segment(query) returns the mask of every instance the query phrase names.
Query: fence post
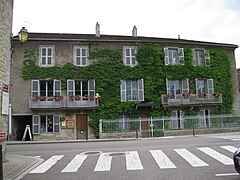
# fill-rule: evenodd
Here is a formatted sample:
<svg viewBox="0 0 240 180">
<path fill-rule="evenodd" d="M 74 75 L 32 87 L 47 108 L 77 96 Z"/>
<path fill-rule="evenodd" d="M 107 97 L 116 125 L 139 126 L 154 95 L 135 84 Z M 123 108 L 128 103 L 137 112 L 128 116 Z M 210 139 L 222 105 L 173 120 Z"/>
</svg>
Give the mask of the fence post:
<svg viewBox="0 0 240 180">
<path fill-rule="evenodd" d="M 151 116 L 150 123 L 151 131 L 151 135 L 153 138 L 153 128 L 154 124 L 153 126 L 153 120 Z"/>
<path fill-rule="evenodd" d="M 100 119 L 99 122 L 99 137 L 101 140 L 102 128 L 102 119 Z"/>
<path fill-rule="evenodd" d="M 136 119 L 136 139 L 138 139 L 138 121 Z"/>
<path fill-rule="evenodd" d="M 164 116 L 162 116 L 163 122 L 163 128 L 162 128 L 164 132 L 165 128 Z"/>
<path fill-rule="evenodd" d="M 193 135 L 195 138 L 195 124 L 193 124 Z"/>
</svg>

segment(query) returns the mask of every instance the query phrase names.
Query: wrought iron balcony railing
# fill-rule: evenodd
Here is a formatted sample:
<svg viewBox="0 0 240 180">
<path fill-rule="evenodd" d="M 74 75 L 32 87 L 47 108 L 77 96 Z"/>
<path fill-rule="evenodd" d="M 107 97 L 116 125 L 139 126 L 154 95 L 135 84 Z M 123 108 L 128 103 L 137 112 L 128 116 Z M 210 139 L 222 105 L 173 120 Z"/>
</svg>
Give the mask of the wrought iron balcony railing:
<svg viewBox="0 0 240 180">
<path fill-rule="evenodd" d="M 98 107 L 98 100 L 96 97 L 92 96 L 57 96 L 53 97 L 37 96 L 38 97 L 30 98 L 29 101 L 29 107 L 32 109 L 49 109 L 68 108 L 93 108 L 93 109 Z"/>
<path fill-rule="evenodd" d="M 164 94 L 161 96 L 162 104 L 165 106 L 178 106 L 182 105 L 187 106 L 208 105 L 217 105 L 222 103 L 222 95 L 218 93 L 210 94 L 191 94 L 187 93 L 185 94 Z"/>
</svg>

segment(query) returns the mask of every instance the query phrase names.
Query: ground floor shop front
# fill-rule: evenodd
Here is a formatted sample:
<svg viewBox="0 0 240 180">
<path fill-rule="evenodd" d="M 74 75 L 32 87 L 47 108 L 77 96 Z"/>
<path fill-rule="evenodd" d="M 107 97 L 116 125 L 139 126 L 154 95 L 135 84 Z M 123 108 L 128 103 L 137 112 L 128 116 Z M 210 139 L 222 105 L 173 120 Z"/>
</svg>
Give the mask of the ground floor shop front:
<svg viewBox="0 0 240 180">
<path fill-rule="evenodd" d="M 68 113 L 59 115 L 57 114 L 52 115 L 46 114 L 22 115 L 12 116 L 12 129 L 11 140 L 23 140 L 27 141 L 32 140 L 36 141 L 53 140 L 67 140 L 84 139 L 95 138 L 93 130 L 88 126 L 89 117 L 87 114 L 81 113 Z"/>
</svg>

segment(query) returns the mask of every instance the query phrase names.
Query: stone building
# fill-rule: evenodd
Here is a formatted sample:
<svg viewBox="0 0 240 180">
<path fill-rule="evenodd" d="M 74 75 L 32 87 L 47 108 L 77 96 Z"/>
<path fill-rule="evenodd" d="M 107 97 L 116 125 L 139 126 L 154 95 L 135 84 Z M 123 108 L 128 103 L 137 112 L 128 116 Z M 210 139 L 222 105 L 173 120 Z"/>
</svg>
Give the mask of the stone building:
<svg viewBox="0 0 240 180">
<path fill-rule="evenodd" d="M 13 6 L 13 0 L 1 0 L 0 3 L 0 25 L 1 23 L 0 30 L 0 111 L 1 109 L 0 116 L 0 131 L 3 132 L 8 132 L 8 116 L 9 100 L 10 80 L 10 76 L 11 54 L 11 38 L 12 28 Z"/>
<path fill-rule="evenodd" d="M 14 139 L 21 139 L 26 125 L 30 125 L 34 140 L 42 140 L 81 139 L 95 138 L 98 130 L 98 119 L 119 117 L 123 119 L 133 115 L 145 119 L 153 113 L 157 114 L 166 113 L 179 121 L 172 123 L 172 128 L 179 129 L 183 128 L 182 118 L 185 114 L 194 112 L 200 117 L 199 124 L 203 127 L 208 127 L 210 123 L 209 114 L 220 113 L 238 112 L 239 107 L 238 100 L 238 84 L 234 51 L 239 46 L 231 44 L 197 41 L 181 39 L 158 38 L 137 36 L 137 29 L 134 25 L 132 36 L 106 35 L 100 34 L 100 26 L 97 22 L 96 29 L 96 34 L 69 34 L 47 33 L 30 33 L 26 43 L 20 43 L 17 38 L 13 36 L 13 49 L 14 47 L 12 70 L 12 91 L 11 102 L 12 106 L 13 132 Z M 149 128 L 149 124 L 143 120 L 140 131 Z"/>
</svg>

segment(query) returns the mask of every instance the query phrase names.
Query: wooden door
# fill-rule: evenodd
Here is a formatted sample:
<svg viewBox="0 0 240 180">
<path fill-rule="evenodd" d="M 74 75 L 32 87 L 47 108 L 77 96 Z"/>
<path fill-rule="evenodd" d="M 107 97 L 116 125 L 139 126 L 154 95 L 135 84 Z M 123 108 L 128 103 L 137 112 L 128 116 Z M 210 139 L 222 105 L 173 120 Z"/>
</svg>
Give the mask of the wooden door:
<svg viewBox="0 0 240 180">
<path fill-rule="evenodd" d="M 87 115 L 85 114 L 78 114 L 76 117 L 76 125 L 77 135 L 77 139 L 88 139 L 88 130 Z"/>
<path fill-rule="evenodd" d="M 148 114 L 146 113 L 141 113 L 141 137 L 149 137 L 150 130 L 149 125 Z"/>
</svg>

